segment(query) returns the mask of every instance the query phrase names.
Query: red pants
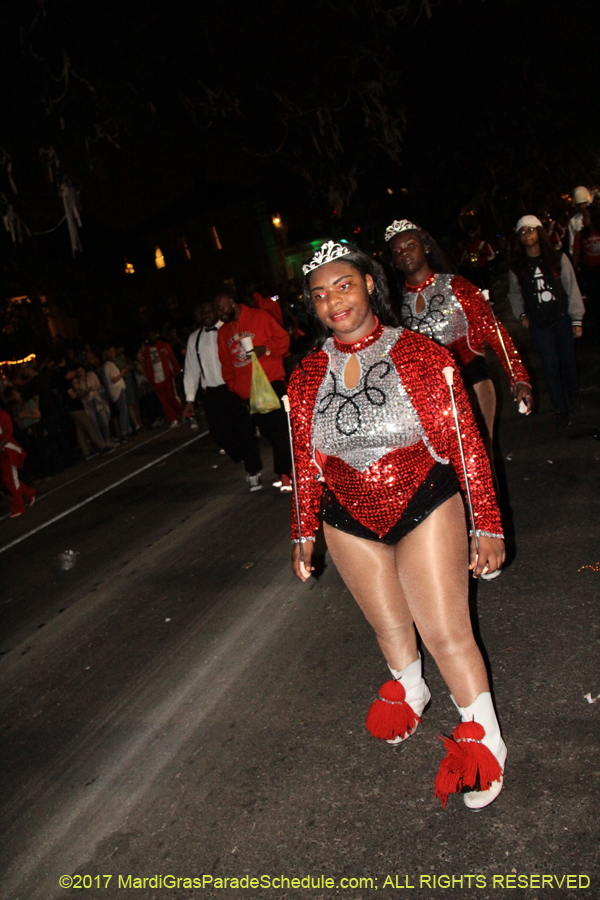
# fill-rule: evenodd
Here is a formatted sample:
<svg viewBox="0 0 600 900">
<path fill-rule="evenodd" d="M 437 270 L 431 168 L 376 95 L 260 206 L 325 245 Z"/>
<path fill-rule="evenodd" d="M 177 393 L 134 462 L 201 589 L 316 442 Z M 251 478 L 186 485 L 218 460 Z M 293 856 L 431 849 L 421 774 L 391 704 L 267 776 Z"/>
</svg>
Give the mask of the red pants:
<svg viewBox="0 0 600 900">
<path fill-rule="evenodd" d="M 13 465 L 8 457 L 5 453 L 0 452 L 0 480 L 2 485 L 9 495 L 11 510 L 11 514 L 20 513 L 25 512 L 25 499 L 29 502 L 34 498 L 37 492 L 34 488 L 20 482 L 17 467 Z"/>
<path fill-rule="evenodd" d="M 166 379 L 165 381 L 154 385 L 154 389 L 163 409 L 164 414 L 169 422 L 177 421 L 179 413 L 180 415 L 184 407 L 176 394 L 174 384 L 172 379 Z"/>
</svg>

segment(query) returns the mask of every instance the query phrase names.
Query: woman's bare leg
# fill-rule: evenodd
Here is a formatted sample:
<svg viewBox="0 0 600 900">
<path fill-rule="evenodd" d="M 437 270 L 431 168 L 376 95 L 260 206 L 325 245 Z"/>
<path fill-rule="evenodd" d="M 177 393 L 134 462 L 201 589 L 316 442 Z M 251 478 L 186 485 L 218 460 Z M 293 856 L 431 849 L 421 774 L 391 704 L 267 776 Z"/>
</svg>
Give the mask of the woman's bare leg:
<svg viewBox="0 0 600 900">
<path fill-rule="evenodd" d="M 346 585 L 354 597 L 374 631 L 383 654 L 390 667 L 400 671 L 418 658 L 415 629 L 412 616 L 398 578 L 395 560 L 395 548 L 341 532 L 325 523 L 324 531 L 328 549 L 334 563 Z"/>
<path fill-rule="evenodd" d="M 480 414 L 480 424 L 481 436 L 483 440 L 490 464 L 495 485 L 497 486 L 497 481 L 494 464 L 493 441 L 494 424 L 497 401 L 495 389 L 494 385 L 491 379 L 486 379 L 475 384 L 472 389 L 476 399 Z"/>
<path fill-rule="evenodd" d="M 348 535 L 325 524 L 325 536 L 334 564 L 374 630 L 386 660 L 393 669 L 402 670 L 417 658 L 415 624 L 443 677 L 460 706 L 467 707 L 481 692 L 489 690 L 485 665 L 473 636 L 468 605 L 468 548 L 463 503 L 458 493 L 437 509 L 413 531 L 395 546 L 389 546 Z"/>
<path fill-rule="evenodd" d="M 458 493 L 438 508 L 396 546 L 395 553 L 398 576 L 416 625 L 425 644 L 435 660 L 446 683 L 460 707 L 468 707 L 482 692 L 490 690 L 484 662 L 473 635 L 468 604 L 468 546 L 463 501 Z"/>
</svg>

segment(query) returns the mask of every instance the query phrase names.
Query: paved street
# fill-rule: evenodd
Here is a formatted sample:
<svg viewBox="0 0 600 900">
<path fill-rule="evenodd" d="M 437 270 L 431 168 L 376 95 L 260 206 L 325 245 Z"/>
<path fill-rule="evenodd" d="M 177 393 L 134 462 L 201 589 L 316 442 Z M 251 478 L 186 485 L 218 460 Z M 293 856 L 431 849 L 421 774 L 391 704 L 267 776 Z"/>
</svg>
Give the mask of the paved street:
<svg viewBox="0 0 600 900">
<path fill-rule="evenodd" d="M 545 392 L 536 417 L 519 416 L 496 365 L 494 371 L 503 390 L 498 469 L 507 486 L 510 562 L 500 579 L 472 587 L 478 627 L 489 658 L 497 704 L 509 752 L 504 790 L 494 806 L 474 816 L 455 795 L 443 811 L 432 786 L 444 750 L 438 738 L 457 724 L 450 698 L 431 659 L 424 655 L 433 701 L 416 736 L 396 749 L 372 739 L 364 727 L 366 711 L 387 674 L 374 639 L 331 564 L 306 586 L 294 580 L 289 567 L 289 499 L 271 488 L 269 450 L 262 493 L 249 494 L 241 468 L 219 455 L 213 442 L 184 428 L 141 437 L 130 451 L 69 472 L 64 487 L 55 479 L 26 517 L 0 521 L 2 823 L 0 896 L 9 900 L 54 900 L 76 892 L 59 886 L 59 876 L 71 875 L 78 896 L 113 898 L 252 897 L 399 897 L 412 888 L 415 897 L 546 898 L 599 896 L 598 834 L 600 703 L 600 681 L 598 654 L 600 443 L 585 433 L 600 422 L 600 378 L 590 347 L 581 354 L 584 404 L 568 435 L 557 434 Z M 218 878 L 312 876 L 315 887 L 221 887 Z M 204 890 L 156 882 L 137 887 L 133 878 L 206 878 Z M 59 573 L 58 555 L 69 548 L 78 552 L 74 569 Z"/>
</svg>

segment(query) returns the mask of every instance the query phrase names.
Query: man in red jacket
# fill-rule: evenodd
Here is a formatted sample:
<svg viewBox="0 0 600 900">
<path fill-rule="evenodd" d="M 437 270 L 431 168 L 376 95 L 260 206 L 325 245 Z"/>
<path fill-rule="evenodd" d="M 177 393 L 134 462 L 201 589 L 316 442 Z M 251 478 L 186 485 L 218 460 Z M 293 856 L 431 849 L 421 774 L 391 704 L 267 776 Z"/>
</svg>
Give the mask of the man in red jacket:
<svg viewBox="0 0 600 900">
<path fill-rule="evenodd" d="M 143 348 L 143 354 L 147 379 L 152 386 L 161 404 L 165 416 L 168 420 L 171 427 L 176 427 L 178 423 L 178 416 L 182 414 L 183 406 L 175 390 L 174 377 L 182 371 L 179 363 L 170 344 L 159 339 L 158 334 L 155 330 L 149 330 L 147 342 Z"/>
<path fill-rule="evenodd" d="M 243 348 L 240 338 L 247 337 L 253 338 L 254 350 L 277 396 L 281 398 L 286 392 L 283 358 L 288 351 L 290 339 L 288 333 L 276 322 L 274 317 L 266 312 L 237 303 L 231 295 L 222 293 L 215 298 L 215 308 L 223 324 L 218 333 L 218 347 L 223 377 L 229 389 L 247 402 L 250 396 L 252 373 L 252 358 Z M 285 412 L 281 408 L 265 414 L 255 414 L 254 419 L 262 435 L 267 438 L 273 449 L 273 462 L 275 471 L 279 477 L 274 485 L 284 491 L 291 491 L 291 460 Z M 260 473 L 256 477 L 260 480 Z"/>
<path fill-rule="evenodd" d="M 33 505 L 36 494 L 36 490 L 20 481 L 18 474 L 18 469 L 22 468 L 26 454 L 22 447 L 16 442 L 13 436 L 13 427 L 10 415 L 0 408 L 0 482 L 9 495 L 11 510 L 10 518 L 18 517 L 25 512 L 25 500 L 29 506 Z"/>
</svg>

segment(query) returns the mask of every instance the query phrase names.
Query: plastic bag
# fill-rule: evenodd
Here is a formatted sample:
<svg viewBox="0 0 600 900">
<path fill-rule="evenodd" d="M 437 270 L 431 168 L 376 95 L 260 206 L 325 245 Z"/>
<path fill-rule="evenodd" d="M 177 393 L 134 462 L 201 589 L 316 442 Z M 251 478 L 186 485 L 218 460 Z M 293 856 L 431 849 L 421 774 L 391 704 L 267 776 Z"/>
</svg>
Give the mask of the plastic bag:
<svg viewBox="0 0 600 900">
<path fill-rule="evenodd" d="M 252 376 L 250 396 L 250 413 L 255 413 L 264 414 L 272 411 L 281 408 L 280 401 L 270 383 L 267 376 L 254 352 L 252 354 Z"/>
</svg>

